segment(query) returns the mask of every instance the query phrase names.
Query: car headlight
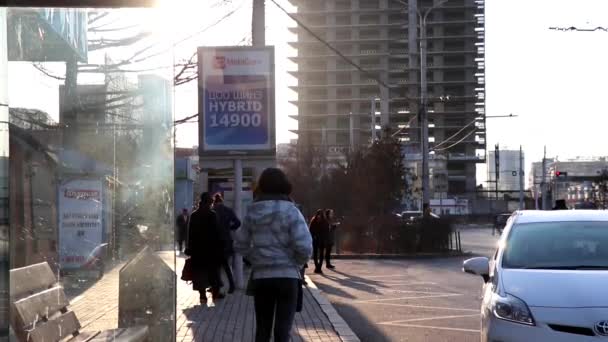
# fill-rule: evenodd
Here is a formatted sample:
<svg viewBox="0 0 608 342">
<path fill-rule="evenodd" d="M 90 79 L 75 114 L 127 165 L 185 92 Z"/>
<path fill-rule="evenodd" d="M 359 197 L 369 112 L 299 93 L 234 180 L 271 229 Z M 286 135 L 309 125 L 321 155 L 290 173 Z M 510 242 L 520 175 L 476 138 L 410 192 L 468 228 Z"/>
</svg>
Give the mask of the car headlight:
<svg viewBox="0 0 608 342">
<path fill-rule="evenodd" d="M 495 293 L 493 296 L 492 307 L 492 311 L 496 318 L 508 321 L 528 325 L 535 325 L 534 319 L 526 303 L 520 299 L 511 295 L 507 294 L 505 298 Z"/>
</svg>

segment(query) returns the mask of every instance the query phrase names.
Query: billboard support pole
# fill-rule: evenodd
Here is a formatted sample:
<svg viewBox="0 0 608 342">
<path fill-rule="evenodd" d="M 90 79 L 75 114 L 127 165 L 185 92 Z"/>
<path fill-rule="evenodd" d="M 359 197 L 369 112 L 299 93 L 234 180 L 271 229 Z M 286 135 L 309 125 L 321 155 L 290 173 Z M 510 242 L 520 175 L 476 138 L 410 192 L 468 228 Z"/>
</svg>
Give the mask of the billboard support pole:
<svg viewBox="0 0 608 342">
<path fill-rule="evenodd" d="M 243 176 L 242 159 L 234 159 L 234 187 L 233 191 L 234 195 L 234 210 L 237 216 L 242 220 L 242 198 Z M 235 253 L 232 262 L 232 266 L 233 270 L 235 285 L 238 288 L 243 288 L 243 259 L 239 254 Z"/>
</svg>

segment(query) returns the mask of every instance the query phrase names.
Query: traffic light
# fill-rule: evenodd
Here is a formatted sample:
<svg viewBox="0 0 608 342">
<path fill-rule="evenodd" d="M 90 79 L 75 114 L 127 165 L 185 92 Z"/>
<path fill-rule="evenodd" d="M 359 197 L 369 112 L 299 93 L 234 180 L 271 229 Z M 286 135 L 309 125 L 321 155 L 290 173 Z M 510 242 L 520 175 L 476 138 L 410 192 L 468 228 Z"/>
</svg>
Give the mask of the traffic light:
<svg viewBox="0 0 608 342">
<path fill-rule="evenodd" d="M 558 177 L 567 177 L 568 173 L 566 172 L 559 171 L 555 171 L 555 176 Z"/>
</svg>

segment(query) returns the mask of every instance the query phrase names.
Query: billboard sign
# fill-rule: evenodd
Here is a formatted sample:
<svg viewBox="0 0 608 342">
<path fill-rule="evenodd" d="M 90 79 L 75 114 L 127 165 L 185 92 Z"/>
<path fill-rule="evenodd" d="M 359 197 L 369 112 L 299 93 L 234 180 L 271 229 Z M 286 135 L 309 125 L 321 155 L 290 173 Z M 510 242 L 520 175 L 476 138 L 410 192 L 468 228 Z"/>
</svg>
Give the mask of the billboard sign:
<svg viewBox="0 0 608 342">
<path fill-rule="evenodd" d="M 274 79 L 274 47 L 202 47 L 198 49 L 199 85 L 199 156 L 251 155 L 274 155 L 276 151 L 275 142 L 275 102 Z"/>
<path fill-rule="evenodd" d="M 95 253 L 103 243 L 103 234 L 102 217 L 103 213 L 102 188 L 101 180 L 74 179 L 63 183 L 59 189 L 59 252 L 61 269 L 75 269 L 84 267 L 95 257 Z"/>
<path fill-rule="evenodd" d="M 10 61 L 36 61 L 41 62 L 66 61 L 74 58 L 79 61 L 86 62 L 88 53 L 87 38 L 87 12 L 80 9 L 56 8 L 38 8 L 33 9 L 10 9 L 8 13 L 8 57 Z"/>
</svg>

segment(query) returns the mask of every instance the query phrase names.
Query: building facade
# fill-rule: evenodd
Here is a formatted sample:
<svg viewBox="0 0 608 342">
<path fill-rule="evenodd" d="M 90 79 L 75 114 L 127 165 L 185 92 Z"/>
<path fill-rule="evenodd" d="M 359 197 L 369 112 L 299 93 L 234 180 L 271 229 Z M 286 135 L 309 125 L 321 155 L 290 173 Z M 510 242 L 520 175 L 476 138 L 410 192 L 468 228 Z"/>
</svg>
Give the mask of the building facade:
<svg viewBox="0 0 608 342">
<path fill-rule="evenodd" d="M 359 69 L 335 52 L 331 50 L 301 27 L 291 28 L 298 38 L 292 45 L 299 51 L 292 59 L 299 67 L 293 74 L 298 80 L 298 100 L 294 101 L 300 112 L 293 118 L 298 120 L 298 143 L 305 146 L 309 144 L 323 146 L 336 153 L 342 153 L 358 146 L 369 144 L 373 134 L 391 134 L 399 137 L 400 141 L 411 150 L 420 152 L 420 129 L 417 118 L 420 108 L 420 61 L 419 26 L 426 27 L 429 140 L 432 153 L 443 155 L 447 159 L 448 191 L 450 195 L 474 194 L 476 185 L 476 164 L 485 160 L 484 0 L 450 0 L 443 4 L 433 0 L 413 0 L 406 2 L 392 0 L 290 0 L 297 8 L 296 15 L 300 21 L 363 70 Z M 421 25 L 418 13 L 423 14 L 429 10 L 425 25 Z"/>
<path fill-rule="evenodd" d="M 552 206 L 555 200 L 565 200 L 569 208 L 580 208 L 592 206 L 595 207 L 601 207 L 605 206 L 605 191 L 600 187 L 605 184 L 608 177 L 608 157 L 579 157 L 562 161 L 555 159 L 547 159 L 545 167 L 546 207 Z M 542 162 L 533 162 L 530 178 L 530 187 L 535 197 L 541 204 L 543 175 L 542 172 Z"/>
<path fill-rule="evenodd" d="M 520 189 L 520 179 L 519 175 L 520 165 L 520 150 L 504 150 L 499 150 L 498 162 L 498 190 L 504 192 L 518 192 Z M 488 188 L 491 190 L 495 190 L 496 182 L 496 158 L 495 151 L 488 151 L 488 161 L 487 165 L 489 185 Z M 522 165 L 525 165 L 525 158 L 522 162 Z"/>
</svg>

